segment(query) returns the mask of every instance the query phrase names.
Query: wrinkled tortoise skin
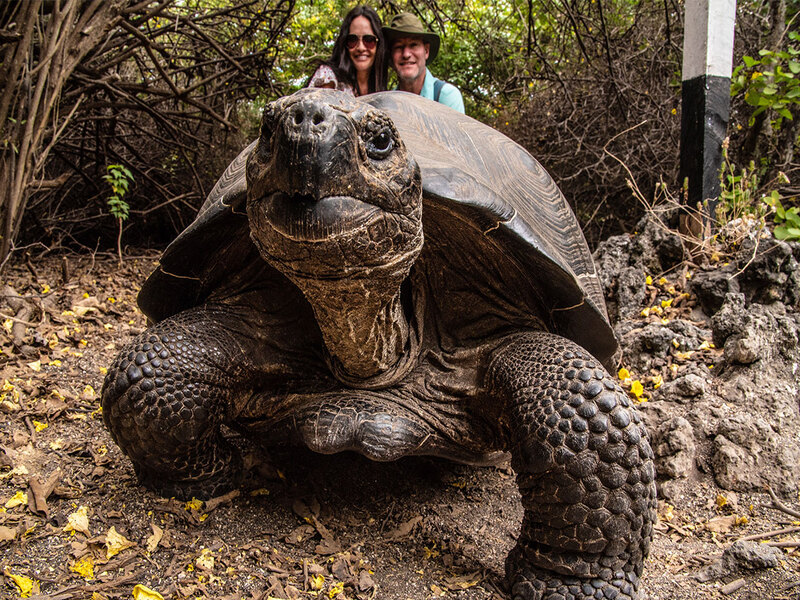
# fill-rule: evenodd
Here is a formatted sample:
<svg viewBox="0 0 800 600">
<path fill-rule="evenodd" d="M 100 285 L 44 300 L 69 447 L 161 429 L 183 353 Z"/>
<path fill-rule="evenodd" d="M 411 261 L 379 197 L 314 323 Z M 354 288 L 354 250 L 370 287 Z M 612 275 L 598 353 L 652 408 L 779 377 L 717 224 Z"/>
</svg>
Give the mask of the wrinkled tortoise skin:
<svg viewBox="0 0 800 600">
<path fill-rule="evenodd" d="M 266 107 L 260 137 L 231 164 L 189 228 L 169 247 L 139 296 L 140 306 L 155 323 L 119 353 L 103 384 L 103 416 L 113 437 L 130 459 L 142 484 L 161 494 L 185 498 L 216 496 L 240 484 L 242 465 L 237 451 L 219 432 L 223 424 L 265 444 L 302 444 L 321 453 L 355 450 L 377 461 L 409 455 L 432 455 L 472 463 L 490 463 L 510 453 L 525 511 L 520 536 L 505 564 L 512 597 L 519 600 L 635 599 L 656 513 L 653 457 L 641 417 L 606 369 L 616 349 L 591 257 L 566 201 L 538 163 L 506 137 L 448 108 L 406 93 L 380 93 L 356 100 L 334 91 L 304 90 Z"/>
</svg>

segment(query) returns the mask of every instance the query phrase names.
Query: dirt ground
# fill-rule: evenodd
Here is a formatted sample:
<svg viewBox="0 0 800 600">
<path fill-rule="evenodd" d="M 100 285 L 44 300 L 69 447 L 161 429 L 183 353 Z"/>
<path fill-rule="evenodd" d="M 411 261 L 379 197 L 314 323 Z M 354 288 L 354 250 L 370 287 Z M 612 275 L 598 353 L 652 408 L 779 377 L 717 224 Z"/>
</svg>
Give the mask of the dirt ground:
<svg viewBox="0 0 800 600">
<path fill-rule="evenodd" d="M 98 398 L 105 370 L 122 344 L 145 327 L 145 317 L 136 309 L 135 294 L 157 257 L 126 258 L 121 268 L 115 259 L 71 256 L 7 265 L 2 281 L 21 296 L 21 302 L 5 302 L 0 309 L 3 324 L 0 366 L 0 598 L 101 599 L 268 599 L 303 598 L 413 600 L 444 597 L 462 600 L 507 599 L 503 559 L 512 546 L 521 520 L 521 508 L 511 467 L 473 468 L 431 459 L 410 459 L 379 465 L 355 455 L 318 456 L 306 451 L 284 450 L 268 456 L 244 439 L 234 438 L 244 453 L 248 476 L 241 490 L 205 503 L 187 503 L 161 498 L 138 486 L 130 464 L 104 429 Z M 734 494 L 718 488 L 708 476 L 687 484 L 660 507 L 660 516 L 642 584 L 642 596 L 653 600 L 730 598 L 759 600 L 800 598 L 800 523 L 798 498 L 782 499 L 786 511 L 774 507 L 768 493 Z M 783 556 L 776 568 L 737 569 L 701 584 L 695 577 L 738 538 L 760 534 L 765 542 L 779 545 Z"/>
</svg>

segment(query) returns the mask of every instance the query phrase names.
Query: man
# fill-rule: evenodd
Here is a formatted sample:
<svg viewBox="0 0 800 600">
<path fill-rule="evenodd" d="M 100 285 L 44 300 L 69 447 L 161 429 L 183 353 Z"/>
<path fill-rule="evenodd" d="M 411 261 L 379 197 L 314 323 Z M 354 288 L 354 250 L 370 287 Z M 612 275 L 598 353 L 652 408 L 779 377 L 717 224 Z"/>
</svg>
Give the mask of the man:
<svg viewBox="0 0 800 600">
<path fill-rule="evenodd" d="M 426 31 L 420 19 L 411 13 L 403 12 L 394 16 L 389 26 L 381 28 L 387 41 L 390 63 L 397 73 L 398 79 L 398 90 L 414 93 L 436 101 L 464 113 L 464 105 L 462 95 L 456 87 L 434 77 L 426 66 L 437 57 L 440 44 L 439 35 Z"/>
</svg>

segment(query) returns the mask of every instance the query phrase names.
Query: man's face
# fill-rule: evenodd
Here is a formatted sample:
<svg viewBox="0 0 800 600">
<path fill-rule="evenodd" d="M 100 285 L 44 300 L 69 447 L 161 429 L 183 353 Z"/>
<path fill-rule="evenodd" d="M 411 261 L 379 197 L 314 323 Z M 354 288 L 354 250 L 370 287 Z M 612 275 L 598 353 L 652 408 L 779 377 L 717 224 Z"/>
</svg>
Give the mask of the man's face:
<svg viewBox="0 0 800 600">
<path fill-rule="evenodd" d="M 399 80 L 404 84 L 408 85 L 420 79 L 424 78 L 427 59 L 429 55 L 430 44 L 423 41 L 421 37 L 398 37 L 392 42 L 391 52 L 392 64 L 398 75 Z"/>
</svg>

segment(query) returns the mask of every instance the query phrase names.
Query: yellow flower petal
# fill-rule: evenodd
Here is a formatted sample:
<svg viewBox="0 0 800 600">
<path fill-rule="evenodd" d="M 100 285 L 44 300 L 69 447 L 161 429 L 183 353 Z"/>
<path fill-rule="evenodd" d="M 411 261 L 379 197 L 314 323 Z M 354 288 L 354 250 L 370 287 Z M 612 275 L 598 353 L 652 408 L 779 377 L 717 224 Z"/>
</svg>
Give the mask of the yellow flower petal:
<svg viewBox="0 0 800 600">
<path fill-rule="evenodd" d="M 313 590 L 317 591 L 321 590 L 324 585 L 324 579 L 325 581 L 324 575 L 318 574 L 316 575 L 312 575 L 309 579 L 309 587 Z"/>
<path fill-rule="evenodd" d="M 192 509 L 197 511 L 201 510 L 203 506 L 203 502 L 193 497 L 190 501 L 185 504 L 185 510 L 192 510 Z"/>
<path fill-rule="evenodd" d="M 5 570 L 5 575 L 15 583 L 19 590 L 21 598 L 29 598 L 35 590 L 38 592 L 38 582 L 27 577 L 12 574 Z"/>
<path fill-rule="evenodd" d="M 19 490 L 14 496 L 7 501 L 4 505 L 6 509 L 14 508 L 14 507 L 22 505 L 27 505 L 28 501 L 27 494 Z"/>
<path fill-rule="evenodd" d="M 619 379 L 623 380 L 628 379 L 630 378 L 630 374 L 628 370 L 624 367 L 619 369 L 618 375 Z"/>
<path fill-rule="evenodd" d="M 640 398 L 644 391 L 642 383 L 638 380 L 634 380 L 631 385 L 631 392 L 638 398 Z"/>
<path fill-rule="evenodd" d="M 86 556 L 70 565 L 70 570 L 77 573 L 86 580 L 94 580 L 94 563 L 91 556 Z"/>
<path fill-rule="evenodd" d="M 145 585 L 137 584 L 133 589 L 132 593 L 134 600 L 164 600 L 163 596 L 158 592 L 148 588 Z"/>
</svg>

